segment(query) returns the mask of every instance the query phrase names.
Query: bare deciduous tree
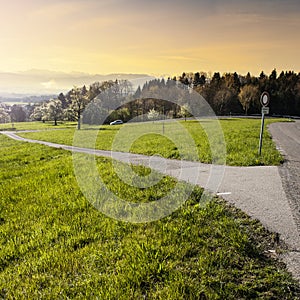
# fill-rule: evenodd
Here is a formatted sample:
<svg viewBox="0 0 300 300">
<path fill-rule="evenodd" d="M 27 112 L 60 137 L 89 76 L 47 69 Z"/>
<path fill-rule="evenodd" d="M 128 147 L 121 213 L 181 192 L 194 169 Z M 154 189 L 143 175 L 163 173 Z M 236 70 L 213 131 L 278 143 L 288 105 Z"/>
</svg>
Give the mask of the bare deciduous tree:
<svg viewBox="0 0 300 300">
<path fill-rule="evenodd" d="M 54 121 L 54 125 L 56 126 L 57 125 L 57 121 L 61 119 L 63 115 L 63 113 L 62 102 L 58 99 L 52 99 L 47 103 L 46 110 L 47 119 Z"/>
<path fill-rule="evenodd" d="M 250 85 L 246 85 L 242 87 L 241 90 L 239 94 L 239 99 L 240 103 L 241 103 L 246 115 L 248 114 L 248 111 L 252 103 L 253 105 L 259 98 L 259 90 L 257 86 Z"/>
<path fill-rule="evenodd" d="M 81 117 L 82 113 L 89 102 L 90 101 L 88 95 L 82 88 L 74 87 L 72 90 L 70 95 L 71 99 L 71 103 L 70 107 L 75 119 L 77 120 L 77 129 L 80 130 L 81 124 Z"/>
</svg>

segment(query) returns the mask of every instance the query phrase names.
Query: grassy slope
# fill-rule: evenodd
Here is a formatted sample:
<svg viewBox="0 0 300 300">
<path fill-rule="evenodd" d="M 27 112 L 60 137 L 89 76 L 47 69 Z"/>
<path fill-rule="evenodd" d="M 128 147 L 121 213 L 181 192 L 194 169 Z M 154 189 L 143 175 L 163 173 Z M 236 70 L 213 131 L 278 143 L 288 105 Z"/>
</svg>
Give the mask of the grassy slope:
<svg viewBox="0 0 300 300">
<path fill-rule="evenodd" d="M 147 123 L 146 127 L 152 134 L 143 135 L 143 127 L 139 124 L 130 124 L 122 126 L 102 126 L 98 133 L 98 138 L 96 144 L 97 149 L 110 150 L 116 136 L 120 128 L 127 133 L 118 135 L 118 142 L 114 149 L 121 151 L 127 150 L 124 146 L 128 137 L 132 136 L 140 132 L 140 136 L 127 148 L 132 152 L 149 155 L 158 154 L 168 158 L 180 158 L 180 156 L 185 159 L 194 160 L 190 153 L 189 143 L 183 142 L 187 132 L 191 135 L 196 145 L 200 161 L 210 163 L 212 159 L 210 152 L 209 142 L 205 132 L 198 122 L 193 121 L 181 122 L 185 130 L 180 129 L 171 122 L 163 124 L 165 132 L 173 135 L 173 140 L 167 138 L 161 135 L 163 128 L 161 123 Z M 260 128 L 260 120 L 256 119 L 225 119 L 220 121 L 225 138 L 226 148 L 226 164 L 231 165 L 249 166 L 256 165 L 278 165 L 282 161 L 282 157 L 278 152 L 267 130 L 264 131 L 263 148 L 261 158 L 258 154 L 258 148 Z M 20 135 L 28 138 L 44 140 L 58 143 L 72 145 L 75 128 L 70 128 L 65 130 L 44 132 L 26 133 L 20 133 Z M 86 139 L 88 147 L 94 147 L 89 141 L 89 136 L 95 134 L 90 130 L 83 130 L 79 133 L 83 139 Z M 271 123 L 279 120 L 267 119 L 266 126 Z M 203 125 L 210 126 L 208 121 Z"/>
<path fill-rule="evenodd" d="M 108 218 L 92 207 L 83 197 L 77 185 L 72 168 L 71 153 L 38 145 L 17 142 L 0 135 L 0 298 L 15 299 L 87 299 L 99 297 L 99 299 L 191 299 L 247 299 L 251 298 L 272 299 L 298 299 L 300 291 L 298 287 L 284 270 L 282 265 L 264 254 L 266 250 L 276 247 L 272 241 L 272 234 L 266 232 L 258 222 L 252 221 L 241 212 L 227 206 L 221 200 L 215 200 L 203 208 L 198 203 L 201 193 L 201 189 L 196 189 L 192 196 L 182 208 L 160 221 L 143 224 L 124 223 Z M 114 176 L 110 161 L 106 159 L 98 158 L 99 170 L 105 170 L 105 180 L 111 183 L 111 189 L 120 184 L 128 199 L 138 191 L 140 201 L 147 201 L 158 191 L 146 189 L 142 191 L 124 185 Z M 164 189 L 172 188 L 174 181 L 165 177 Z M 147 174 L 147 170 L 138 167 L 139 174 Z"/>
</svg>

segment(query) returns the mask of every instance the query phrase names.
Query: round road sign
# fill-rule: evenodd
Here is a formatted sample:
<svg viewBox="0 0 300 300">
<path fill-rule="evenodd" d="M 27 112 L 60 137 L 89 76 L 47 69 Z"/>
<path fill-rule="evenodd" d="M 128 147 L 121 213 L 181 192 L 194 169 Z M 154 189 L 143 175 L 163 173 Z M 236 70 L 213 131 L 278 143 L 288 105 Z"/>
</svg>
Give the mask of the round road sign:
<svg viewBox="0 0 300 300">
<path fill-rule="evenodd" d="M 269 93 L 265 91 L 265 93 L 264 91 L 261 95 L 260 101 L 263 107 L 264 105 L 264 107 L 268 106 L 268 105 L 270 101 L 270 97 Z"/>
</svg>

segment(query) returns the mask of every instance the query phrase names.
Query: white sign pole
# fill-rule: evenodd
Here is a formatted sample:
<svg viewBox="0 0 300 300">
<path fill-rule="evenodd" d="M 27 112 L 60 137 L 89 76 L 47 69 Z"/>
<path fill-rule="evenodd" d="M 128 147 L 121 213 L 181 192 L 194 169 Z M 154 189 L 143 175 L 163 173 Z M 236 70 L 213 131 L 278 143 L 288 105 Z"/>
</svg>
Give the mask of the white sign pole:
<svg viewBox="0 0 300 300">
<path fill-rule="evenodd" d="M 269 107 L 267 107 L 270 101 L 270 97 L 269 93 L 265 91 L 266 92 L 263 92 L 261 96 L 260 101 L 262 105 L 262 113 L 261 128 L 260 132 L 259 149 L 259 156 L 261 156 L 262 146 L 263 135 L 264 125 L 265 114 L 268 114 L 269 112 Z"/>
<path fill-rule="evenodd" d="M 265 115 L 263 111 L 262 112 L 261 128 L 260 133 L 259 148 L 259 154 L 261 157 L 262 145 L 263 134 L 264 124 L 264 117 Z"/>
</svg>

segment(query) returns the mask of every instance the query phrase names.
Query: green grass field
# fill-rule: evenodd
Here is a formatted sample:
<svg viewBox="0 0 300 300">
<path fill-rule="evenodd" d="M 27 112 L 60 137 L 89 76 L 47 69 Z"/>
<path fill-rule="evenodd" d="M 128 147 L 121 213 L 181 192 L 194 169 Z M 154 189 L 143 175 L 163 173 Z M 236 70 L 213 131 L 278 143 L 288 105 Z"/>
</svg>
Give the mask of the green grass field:
<svg viewBox="0 0 300 300">
<path fill-rule="evenodd" d="M 40 145 L 18 142 L 0 134 L 0 299 L 300 299 L 300 288 L 286 271 L 283 265 L 268 255 L 268 250 L 284 251 L 284 245 L 275 245 L 272 233 L 267 232 L 259 222 L 249 219 L 245 214 L 229 206 L 219 199 L 215 199 L 204 206 L 199 202 L 202 192 L 201 188 L 196 188 L 187 202 L 171 215 L 158 221 L 142 224 L 133 224 L 110 219 L 97 210 L 83 197 L 73 173 L 72 156 L 69 152 Z M 165 176 L 155 187 L 144 189 L 135 188 L 123 183 L 114 173 L 111 160 L 104 158 L 97 158 L 97 165 L 109 188 L 120 193 L 125 200 L 143 202 L 151 201 L 172 190 L 175 180 Z M 142 176 L 148 174 L 148 170 L 141 167 L 135 167 L 135 171 Z"/>
<path fill-rule="evenodd" d="M 220 120 L 221 129 L 224 136 L 224 149 L 221 148 L 221 136 L 216 133 L 216 121 L 204 120 L 200 123 L 195 121 L 168 122 L 162 123 L 155 123 L 149 122 L 145 124 L 126 124 L 122 126 L 113 126 L 89 127 L 80 131 L 76 131 L 75 126 L 65 124 L 58 126 L 61 130 L 42 132 L 24 133 L 20 133 L 21 136 L 40 140 L 49 141 L 62 144 L 72 145 L 75 131 L 77 136 L 82 142 L 82 146 L 106 150 L 129 151 L 135 153 L 150 155 L 158 154 L 168 158 L 194 160 L 198 159 L 205 163 L 218 162 L 218 155 L 212 155 L 211 148 L 217 151 L 220 146 L 220 153 L 226 150 L 226 157 L 220 159 L 220 163 L 224 163 L 226 158 L 226 164 L 231 165 L 245 166 L 264 165 L 278 165 L 284 160 L 277 150 L 267 130 L 264 131 L 262 156 L 258 156 L 258 149 L 260 129 L 260 119 L 240 119 L 234 118 Z M 267 119 L 265 123 L 266 127 L 273 122 L 280 121 L 275 119 Z M 93 142 L 95 134 L 97 134 L 97 141 Z M 207 138 L 207 132 L 209 132 L 210 139 Z M 190 141 L 186 136 L 191 135 Z M 190 143 L 191 138 L 194 145 Z M 66 128 L 66 126 L 71 126 L 71 128 Z M 197 156 L 193 155 L 194 151 Z M 25 127 L 23 124 L 21 128 Z"/>
</svg>

